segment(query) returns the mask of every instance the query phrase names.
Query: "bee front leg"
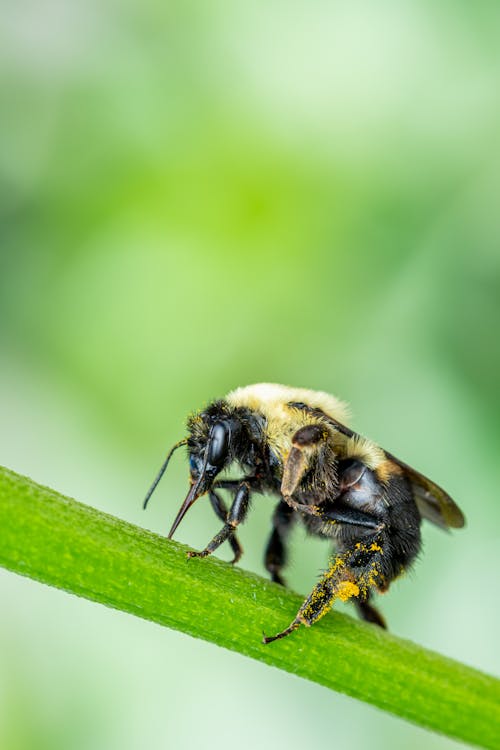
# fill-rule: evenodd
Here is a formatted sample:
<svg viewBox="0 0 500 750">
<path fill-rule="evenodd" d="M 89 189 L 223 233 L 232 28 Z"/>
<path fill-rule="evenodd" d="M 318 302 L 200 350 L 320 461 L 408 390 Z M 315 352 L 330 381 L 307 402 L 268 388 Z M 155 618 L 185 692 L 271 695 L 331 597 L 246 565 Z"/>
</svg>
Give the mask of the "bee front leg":
<svg viewBox="0 0 500 750">
<path fill-rule="evenodd" d="M 215 535 L 211 541 L 204 550 L 198 552 L 190 550 L 187 554 L 188 558 L 195 557 L 205 557 L 211 554 L 225 541 L 233 537 L 237 527 L 245 518 L 248 510 L 250 497 L 250 488 L 248 483 L 245 481 L 240 483 L 236 492 L 230 509 L 223 527 L 219 533 Z"/>
<path fill-rule="evenodd" d="M 226 523 L 228 516 L 228 512 L 225 504 L 218 494 L 213 489 L 209 491 L 210 501 L 213 509 L 218 518 L 225 523 Z M 227 537 L 233 551 L 234 557 L 231 562 L 234 564 L 238 562 L 242 556 L 243 550 L 237 538 L 235 533 L 234 533 Z"/>
<path fill-rule="evenodd" d="M 329 611 L 334 601 L 338 598 L 344 601 L 354 598 L 359 598 L 366 618 L 383 626 L 380 616 L 367 602 L 372 587 L 386 585 L 382 572 L 382 560 L 383 550 L 381 544 L 373 538 L 365 542 L 359 542 L 345 552 L 338 554 L 332 561 L 328 569 L 299 609 L 295 618 L 286 629 L 274 636 L 263 638 L 263 642 L 267 644 L 287 636 L 300 627 L 301 623 L 309 628 Z M 373 619 L 368 618 L 372 613 Z"/>
</svg>

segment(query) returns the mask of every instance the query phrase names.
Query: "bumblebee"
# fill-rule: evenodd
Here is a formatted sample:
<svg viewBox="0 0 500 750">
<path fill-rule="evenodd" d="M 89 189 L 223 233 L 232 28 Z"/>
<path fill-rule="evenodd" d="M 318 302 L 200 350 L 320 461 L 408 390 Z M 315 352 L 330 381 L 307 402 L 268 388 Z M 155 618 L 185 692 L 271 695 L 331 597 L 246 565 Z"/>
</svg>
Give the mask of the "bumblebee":
<svg viewBox="0 0 500 750">
<path fill-rule="evenodd" d="M 171 538 L 185 515 L 198 498 L 208 493 L 213 510 L 223 526 L 202 551 L 189 551 L 188 557 L 204 557 L 214 553 L 226 540 L 231 546 L 236 564 L 243 552 L 237 537 L 237 527 L 245 520 L 253 494 L 268 494 L 278 499 L 272 520 L 272 529 L 265 553 L 265 566 L 273 581 L 283 585 L 282 571 L 287 561 L 287 540 L 294 522 L 299 519 L 310 534 L 331 539 L 336 550 L 326 571 L 303 603 L 290 625 L 278 634 L 263 639 L 265 644 L 287 636 L 302 625 L 311 626 L 328 612 L 335 600 L 353 600 L 362 619 L 385 628 L 385 621 L 371 602 L 372 592 L 386 592 L 392 581 L 411 566 L 421 547 L 421 522 L 424 518 L 444 528 L 461 528 L 465 522 L 462 511 L 442 488 L 370 440 L 356 433 L 347 426 L 349 416 L 346 404 L 326 393 L 274 384 L 262 383 L 239 388 L 190 416 L 187 423 L 188 435 L 171 449 L 144 502 L 144 508 L 161 478 L 174 451 L 181 446 L 187 446 L 190 470 L 190 488 L 168 534 Z M 220 478 L 221 473 L 234 464 L 241 475 L 238 479 Z M 233 499 L 228 510 L 220 495 L 221 490 L 227 490 Z"/>
</svg>

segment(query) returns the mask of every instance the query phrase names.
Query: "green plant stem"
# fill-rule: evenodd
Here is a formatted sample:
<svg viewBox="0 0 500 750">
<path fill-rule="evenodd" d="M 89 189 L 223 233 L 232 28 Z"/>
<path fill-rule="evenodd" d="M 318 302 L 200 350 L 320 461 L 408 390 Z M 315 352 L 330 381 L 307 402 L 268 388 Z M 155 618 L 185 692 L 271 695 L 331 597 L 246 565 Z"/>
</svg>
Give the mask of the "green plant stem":
<svg viewBox="0 0 500 750">
<path fill-rule="evenodd" d="M 215 559 L 187 559 L 185 547 L 75 501 L 0 467 L 0 564 L 13 571 L 70 592 L 212 642 L 365 701 L 422 726 L 481 747 L 500 748 L 500 681 L 480 672 L 339 613 L 332 612 L 311 629 L 302 628 L 287 639 L 266 646 L 261 643 L 262 630 L 271 635 L 293 620 L 302 598 L 274 584 Z"/>
</svg>

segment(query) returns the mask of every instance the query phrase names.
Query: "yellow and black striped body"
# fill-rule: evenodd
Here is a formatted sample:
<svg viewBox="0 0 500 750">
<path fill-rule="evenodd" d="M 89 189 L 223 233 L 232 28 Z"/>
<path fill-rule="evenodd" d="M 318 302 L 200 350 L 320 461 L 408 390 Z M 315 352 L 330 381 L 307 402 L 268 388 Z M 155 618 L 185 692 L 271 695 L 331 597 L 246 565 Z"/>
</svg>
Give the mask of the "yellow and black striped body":
<svg viewBox="0 0 500 750">
<path fill-rule="evenodd" d="M 354 600 L 362 617 L 384 627 L 383 619 L 368 602 L 372 590 L 385 591 L 392 580 L 408 568 L 420 550 L 420 529 L 422 516 L 442 526 L 462 526 L 464 520 L 461 512 L 444 490 L 374 443 L 348 428 L 349 413 L 345 403 L 326 393 L 274 384 L 262 383 L 237 389 L 189 417 L 186 442 L 190 460 L 191 488 L 172 528 L 171 535 L 187 510 L 198 497 L 208 492 L 213 508 L 225 525 L 202 552 L 189 554 L 204 556 L 213 552 L 224 541 L 230 541 L 237 561 L 242 553 L 236 537 L 237 526 L 245 519 L 252 494 L 275 495 L 278 501 L 273 520 L 273 529 L 266 551 L 266 566 L 275 582 L 283 583 L 281 571 L 286 562 L 286 542 L 289 530 L 296 519 L 301 519 L 310 533 L 334 541 L 336 553 L 329 568 L 299 611 L 289 628 L 266 642 L 283 637 L 301 624 L 311 625 L 328 610 L 335 598 Z M 227 510 L 220 496 L 220 489 L 232 492 L 231 508 Z M 224 478 L 223 471 L 236 468 L 237 479 Z"/>
</svg>

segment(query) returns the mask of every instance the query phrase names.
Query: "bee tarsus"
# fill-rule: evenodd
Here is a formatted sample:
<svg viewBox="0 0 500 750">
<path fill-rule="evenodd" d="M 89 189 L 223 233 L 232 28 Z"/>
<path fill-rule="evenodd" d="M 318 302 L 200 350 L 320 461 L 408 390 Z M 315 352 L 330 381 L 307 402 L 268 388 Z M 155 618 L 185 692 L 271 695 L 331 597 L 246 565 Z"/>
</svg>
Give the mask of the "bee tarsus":
<svg viewBox="0 0 500 750">
<path fill-rule="evenodd" d="M 213 510 L 219 519 L 224 523 L 227 521 L 227 508 L 217 492 L 212 488 L 209 492 L 209 496 Z M 232 564 L 236 564 L 240 559 L 243 553 L 243 549 L 234 531 L 229 535 L 228 540 L 233 552 L 233 557 Z"/>
</svg>

